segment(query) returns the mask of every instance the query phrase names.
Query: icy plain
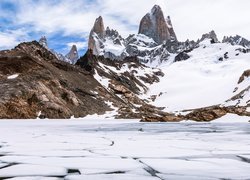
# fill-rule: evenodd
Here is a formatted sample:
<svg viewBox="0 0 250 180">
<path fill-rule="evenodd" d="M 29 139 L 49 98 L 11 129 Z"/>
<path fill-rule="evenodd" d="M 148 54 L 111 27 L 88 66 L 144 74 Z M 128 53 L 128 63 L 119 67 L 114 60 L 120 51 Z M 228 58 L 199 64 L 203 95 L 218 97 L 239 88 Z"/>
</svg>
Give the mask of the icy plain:
<svg viewBox="0 0 250 180">
<path fill-rule="evenodd" d="M 24 120 L 0 121 L 0 179 L 25 180 L 52 180 L 56 179 L 77 180 L 115 179 L 128 180 L 187 179 L 195 180 L 210 179 L 250 179 L 250 124 L 247 117 L 241 117 L 229 115 L 215 122 L 209 123 L 195 123 L 191 122 L 175 123 L 141 123 L 135 120 Z M 235 121 L 227 121 L 233 117 Z M 242 121 L 237 122 L 237 118 Z"/>
</svg>

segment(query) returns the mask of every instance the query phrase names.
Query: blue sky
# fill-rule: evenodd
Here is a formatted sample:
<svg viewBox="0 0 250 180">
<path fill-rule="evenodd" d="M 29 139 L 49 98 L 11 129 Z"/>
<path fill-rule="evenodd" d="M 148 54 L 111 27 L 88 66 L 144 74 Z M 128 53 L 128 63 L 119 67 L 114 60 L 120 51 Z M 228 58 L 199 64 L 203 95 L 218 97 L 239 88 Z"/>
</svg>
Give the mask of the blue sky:
<svg viewBox="0 0 250 180">
<path fill-rule="evenodd" d="M 44 35 L 48 38 L 49 47 L 64 54 L 68 52 L 72 44 L 76 44 L 82 55 L 86 51 L 88 36 L 95 20 L 99 15 L 103 16 L 105 25 L 115 29 L 123 36 L 125 37 L 133 33 L 137 33 L 140 20 L 146 13 L 150 11 L 154 4 L 160 5 L 164 11 L 165 15 L 170 15 L 177 35 L 179 40 L 193 39 L 197 40 L 202 34 L 214 29 L 218 35 L 220 39 L 225 35 L 233 35 L 238 34 L 250 39 L 250 20 L 249 22 L 250 13 L 249 9 L 250 5 L 250 0 L 157 0 L 67 0 L 0 0 L 0 49 L 12 48 L 20 42 L 25 41 L 39 40 L 40 37 Z"/>
</svg>

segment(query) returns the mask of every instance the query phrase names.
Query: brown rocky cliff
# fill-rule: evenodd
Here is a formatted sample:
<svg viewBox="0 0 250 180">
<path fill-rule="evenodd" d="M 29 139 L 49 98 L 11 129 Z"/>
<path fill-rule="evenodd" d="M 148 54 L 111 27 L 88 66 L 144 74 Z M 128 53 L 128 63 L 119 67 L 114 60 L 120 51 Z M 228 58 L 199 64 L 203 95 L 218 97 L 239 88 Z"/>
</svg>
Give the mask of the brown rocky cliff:
<svg viewBox="0 0 250 180">
<path fill-rule="evenodd" d="M 23 43 L 19 45 L 14 49 L 9 51 L 0 51 L 0 118 L 13 118 L 17 119 L 36 118 L 41 111 L 41 118 L 69 118 L 74 115 L 76 117 L 83 117 L 89 114 L 104 114 L 106 110 L 111 110 L 104 101 L 111 100 L 98 94 L 104 91 L 107 96 L 108 94 L 90 73 L 81 68 L 58 60 L 55 55 L 42 46 L 37 42 L 31 42 L 29 43 Z M 14 74 L 19 74 L 15 79 L 8 79 L 9 76 Z"/>
<path fill-rule="evenodd" d="M 170 39 L 171 37 L 170 32 L 165 19 L 161 8 L 157 5 L 155 5 L 152 9 L 150 13 L 146 14 L 142 19 L 140 23 L 139 32 L 139 34 L 143 34 L 149 37 L 154 39 L 158 44 L 162 44 L 165 41 Z"/>
<path fill-rule="evenodd" d="M 97 39 L 94 38 L 100 38 L 100 39 L 104 38 L 105 34 L 105 31 L 103 19 L 100 15 L 96 20 L 92 29 L 89 36 L 88 47 L 88 48 L 92 50 L 94 54 L 98 54 L 98 48 L 96 42 Z M 96 35 L 97 35 L 97 37 L 93 37 Z"/>
</svg>

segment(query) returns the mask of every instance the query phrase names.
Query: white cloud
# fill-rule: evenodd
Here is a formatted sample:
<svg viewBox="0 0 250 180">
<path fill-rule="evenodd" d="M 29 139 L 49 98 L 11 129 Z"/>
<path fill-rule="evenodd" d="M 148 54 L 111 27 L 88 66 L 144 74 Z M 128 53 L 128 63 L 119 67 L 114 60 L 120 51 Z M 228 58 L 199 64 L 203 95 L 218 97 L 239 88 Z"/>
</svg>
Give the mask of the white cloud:
<svg viewBox="0 0 250 180">
<path fill-rule="evenodd" d="M 18 44 L 18 42 L 15 37 L 10 34 L 0 32 L 0 49 L 6 49 L 11 48 L 16 45 Z"/>
<path fill-rule="evenodd" d="M 197 40 L 202 34 L 214 29 L 221 39 L 223 35 L 233 35 L 238 34 L 250 39 L 250 23 L 246 17 L 250 17 L 250 12 L 248 9 L 250 5 L 250 0 L 244 0 L 239 1 L 233 0 L 178 0 L 105 0 L 35 0 L 10 0 L 15 3 L 18 9 L 15 15 L 9 14 L 9 17 L 13 18 L 13 24 L 20 26 L 25 26 L 30 25 L 26 29 L 27 32 L 40 32 L 44 34 L 51 35 L 60 32 L 66 36 L 78 36 L 81 38 L 87 38 L 95 20 L 99 15 L 103 16 L 105 25 L 118 30 L 125 37 L 132 33 L 137 33 L 141 18 L 156 4 L 161 5 L 166 16 L 170 15 L 177 35 L 179 40 L 186 40 L 187 38 Z M 16 41 L 14 36 L 14 40 L 10 38 L 8 44 L 12 44 Z"/>
<path fill-rule="evenodd" d="M 88 43 L 86 42 L 70 42 L 72 43 L 67 43 L 67 45 L 69 49 L 74 45 L 78 46 L 77 47 L 77 49 L 86 49 L 88 45 Z"/>
<path fill-rule="evenodd" d="M 27 37 L 27 35 L 24 31 L 23 29 L 19 29 L 19 30 L 12 31 L 0 32 L 0 49 L 7 49 L 12 48 L 17 45 L 21 42 L 26 41 Z"/>
</svg>

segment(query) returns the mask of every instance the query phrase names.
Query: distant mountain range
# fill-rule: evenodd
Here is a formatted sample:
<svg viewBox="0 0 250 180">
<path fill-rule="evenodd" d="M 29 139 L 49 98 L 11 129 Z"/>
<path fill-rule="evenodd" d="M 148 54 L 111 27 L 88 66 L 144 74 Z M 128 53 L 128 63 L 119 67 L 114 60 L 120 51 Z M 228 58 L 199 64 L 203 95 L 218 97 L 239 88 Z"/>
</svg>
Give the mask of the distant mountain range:
<svg viewBox="0 0 250 180">
<path fill-rule="evenodd" d="M 0 118 L 15 118 L 19 119 L 32 118 L 77 118 L 95 114 L 103 115 L 103 117 L 116 118 L 135 118 L 150 122 L 163 121 L 178 122 L 183 120 L 210 121 L 230 113 L 246 116 L 250 116 L 250 41 L 240 36 L 224 37 L 220 43 L 214 31 L 205 34 L 198 40 L 188 40 L 184 42 L 179 41 L 170 18 L 165 16 L 160 6 L 156 5 L 142 19 L 139 26 L 138 34 L 130 35 L 126 38 L 122 37 L 118 31 L 104 26 L 104 21 L 101 16 L 97 18 L 89 35 L 88 50 L 84 56 L 80 57 L 75 44 L 66 56 L 56 52 L 48 47 L 47 39 L 44 35 L 39 41 L 23 43 L 11 50 L 0 51 Z"/>
</svg>

